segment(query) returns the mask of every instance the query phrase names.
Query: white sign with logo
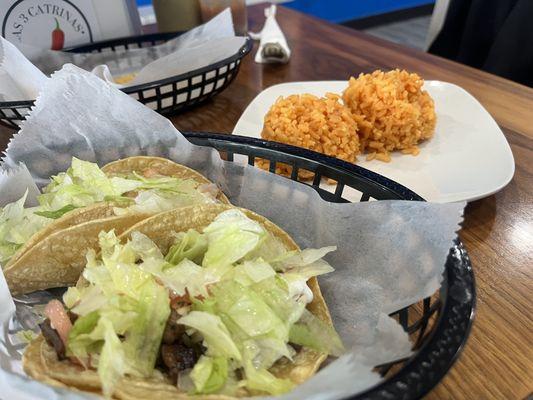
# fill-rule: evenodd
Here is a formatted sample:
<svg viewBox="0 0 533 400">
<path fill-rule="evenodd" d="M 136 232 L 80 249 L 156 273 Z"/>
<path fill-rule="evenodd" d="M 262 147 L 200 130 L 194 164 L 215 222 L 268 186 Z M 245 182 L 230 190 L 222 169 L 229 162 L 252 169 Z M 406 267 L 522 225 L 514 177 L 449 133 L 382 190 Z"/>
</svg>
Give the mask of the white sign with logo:
<svg viewBox="0 0 533 400">
<path fill-rule="evenodd" d="M 17 46 L 27 45 L 44 49 L 60 50 L 67 47 L 118 37 L 140 34 L 140 25 L 139 18 L 134 0 L 0 0 L 0 19 L 1 35 Z"/>
</svg>

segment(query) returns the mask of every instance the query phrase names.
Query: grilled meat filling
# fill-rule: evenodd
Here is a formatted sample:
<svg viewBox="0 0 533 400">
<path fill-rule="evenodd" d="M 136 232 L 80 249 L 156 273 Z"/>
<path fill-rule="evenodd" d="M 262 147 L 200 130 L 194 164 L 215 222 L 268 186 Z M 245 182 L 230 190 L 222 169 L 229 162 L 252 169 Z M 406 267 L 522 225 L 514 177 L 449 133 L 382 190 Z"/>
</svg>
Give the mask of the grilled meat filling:
<svg viewBox="0 0 533 400">
<path fill-rule="evenodd" d="M 172 344 L 174 345 L 163 344 L 161 347 L 161 357 L 167 373 L 173 382 L 176 384 L 178 378 L 179 372 L 188 369 L 193 368 L 198 359 L 195 350 L 182 344 Z"/>
<path fill-rule="evenodd" d="M 46 319 L 43 323 L 39 324 L 42 334 L 49 345 L 53 347 L 57 354 L 59 360 L 63 360 L 66 359 L 66 350 L 65 346 L 58 333 L 54 328 L 52 328 L 50 320 Z"/>
<path fill-rule="evenodd" d="M 177 323 L 180 316 L 175 309 L 172 309 L 163 334 L 163 338 L 158 363 L 158 368 L 167 374 L 174 383 L 177 383 L 179 372 L 185 370 L 193 368 L 204 350 L 200 344 L 194 344 L 185 333 L 185 326 Z"/>
<path fill-rule="evenodd" d="M 185 326 L 183 325 L 177 324 L 177 321 L 180 317 L 176 311 L 173 308 L 167 321 L 163 335 L 163 344 L 172 344 L 178 341 L 185 332 Z"/>
</svg>

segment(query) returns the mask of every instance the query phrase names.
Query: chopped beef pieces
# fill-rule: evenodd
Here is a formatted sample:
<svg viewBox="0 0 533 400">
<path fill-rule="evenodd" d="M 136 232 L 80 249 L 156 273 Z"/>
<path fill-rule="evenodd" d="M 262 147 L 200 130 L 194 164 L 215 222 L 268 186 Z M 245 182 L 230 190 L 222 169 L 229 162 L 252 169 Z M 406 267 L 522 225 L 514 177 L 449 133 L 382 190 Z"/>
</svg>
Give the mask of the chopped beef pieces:
<svg viewBox="0 0 533 400">
<path fill-rule="evenodd" d="M 66 351 L 65 346 L 58 333 L 55 329 L 52 328 L 51 324 L 49 319 L 46 319 L 43 323 L 39 324 L 42 333 L 47 343 L 54 348 L 57 354 L 59 360 L 63 360 L 67 357 L 65 356 Z"/>
<path fill-rule="evenodd" d="M 167 371 L 168 376 L 173 384 L 177 386 L 179 374 L 179 370 L 176 368 L 174 368 Z"/>
<path fill-rule="evenodd" d="M 161 347 L 161 356 L 163 363 L 167 368 L 172 369 L 172 368 L 177 366 L 179 362 L 177 358 L 177 355 L 175 351 L 175 347 L 176 346 L 163 344 Z"/>
<path fill-rule="evenodd" d="M 78 315 L 70 311 L 68 311 L 67 314 L 72 324 L 74 324 L 78 318 Z"/>
<path fill-rule="evenodd" d="M 245 374 L 243 368 L 239 368 L 235 370 L 235 374 L 237 379 L 240 380 L 245 379 Z"/>
<path fill-rule="evenodd" d="M 161 354 L 163 362 L 168 369 L 176 368 L 180 370 L 191 368 L 196 364 L 197 358 L 194 349 L 185 346 L 180 344 L 171 345 L 167 345 L 163 344 L 161 347 Z"/>
<path fill-rule="evenodd" d="M 164 343 L 161 347 L 161 358 L 165 366 L 168 370 L 168 374 L 172 380 L 176 383 L 179 372 L 186 369 L 193 368 L 198 359 L 193 349 L 180 344 L 169 345 Z"/>
<path fill-rule="evenodd" d="M 290 345 L 291 346 L 292 346 L 295 351 L 298 352 L 302 349 L 302 346 L 291 342 Z"/>
<path fill-rule="evenodd" d="M 172 344 L 179 340 L 182 335 L 184 334 L 185 330 L 185 326 L 183 325 L 177 324 L 177 321 L 180 317 L 177 312 L 173 309 L 167 321 L 165 329 L 163 335 L 163 344 Z"/>
<path fill-rule="evenodd" d="M 177 323 L 181 316 L 176 309 L 172 308 L 163 334 L 161 346 L 157 363 L 158 368 L 164 372 L 176 385 L 180 371 L 193 368 L 200 356 L 206 351 L 200 343 L 194 343 L 188 335 L 187 337 L 185 326 Z"/>
<path fill-rule="evenodd" d="M 122 196 L 130 198 L 134 198 L 137 197 L 138 193 L 138 191 L 130 191 L 123 193 L 123 195 Z"/>
<path fill-rule="evenodd" d="M 198 357 L 195 353 L 194 349 L 190 348 L 180 345 L 178 345 L 178 349 L 177 350 L 179 355 L 180 361 L 180 370 L 188 369 L 193 368 L 197 361 L 198 361 Z"/>
</svg>

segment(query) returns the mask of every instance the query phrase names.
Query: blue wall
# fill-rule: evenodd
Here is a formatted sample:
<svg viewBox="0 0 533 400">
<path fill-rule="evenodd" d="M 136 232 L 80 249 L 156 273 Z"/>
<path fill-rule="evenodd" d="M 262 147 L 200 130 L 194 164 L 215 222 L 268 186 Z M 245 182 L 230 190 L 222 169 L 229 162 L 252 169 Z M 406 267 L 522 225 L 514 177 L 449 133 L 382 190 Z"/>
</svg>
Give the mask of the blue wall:
<svg viewBox="0 0 533 400">
<path fill-rule="evenodd" d="M 295 0 L 284 3 L 284 6 L 310 14 L 335 23 L 340 23 L 361 18 L 377 15 L 385 13 L 428 4 L 433 4 L 435 0 Z M 137 5 L 143 5 L 150 4 L 152 0 L 137 0 Z"/>
<path fill-rule="evenodd" d="M 428 4 L 433 4 L 435 0 L 295 0 L 284 4 L 284 6 L 310 14 L 335 23 L 340 23 L 348 21 L 400 10 Z"/>
</svg>

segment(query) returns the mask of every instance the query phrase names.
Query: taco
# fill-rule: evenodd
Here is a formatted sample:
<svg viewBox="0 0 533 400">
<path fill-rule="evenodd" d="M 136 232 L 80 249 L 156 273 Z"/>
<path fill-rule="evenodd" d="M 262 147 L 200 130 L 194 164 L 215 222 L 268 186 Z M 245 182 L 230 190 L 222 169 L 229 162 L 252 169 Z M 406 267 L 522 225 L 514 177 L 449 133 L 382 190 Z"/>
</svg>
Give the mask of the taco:
<svg viewBox="0 0 533 400">
<path fill-rule="evenodd" d="M 73 158 L 71 167 L 65 172 L 54 176 L 38 198 L 39 207 L 24 208 L 26 196 L 0 210 L 0 260 L 9 286 L 14 295 L 51 287 L 58 284 L 62 286 L 75 284 L 84 263 L 84 246 L 93 247 L 97 244 L 97 235 L 100 230 L 116 226 L 117 234 L 142 219 L 160 212 L 195 204 L 219 202 L 229 203 L 223 193 L 212 183 L 196 171 L 163 158 L 138 156 L 116 161 L 100 169 L 96 164 Z"/>
<path fill-rule="evenodd" d="M 173 210 L 146 219 L 131 227 L 117 238 L 113 231 L 99 233 L 99 249 L 87 252 L 87 264 L 77 285 L 68 289 L 61 302 L 53 299 L 45 308 L 46 320 L 41 324 L 42 334 L 28 345 L 23 358 L 24 371 L 33 378 L 54 385 L 103 394 L 107 398 L 132 399 L 167 399 L 203 398 L 216 399 L 263 395 L 277 395 L 287 392 L 313 375 L 328 355 L 339 356 L 344 348 L 334 328 L 315 276 L 334 270 L 322 257 L 336 247 L 300 250 L 288 234 L 266 219 L 250 211 L 221 204 L 209 204 Z"/>
</svg>

